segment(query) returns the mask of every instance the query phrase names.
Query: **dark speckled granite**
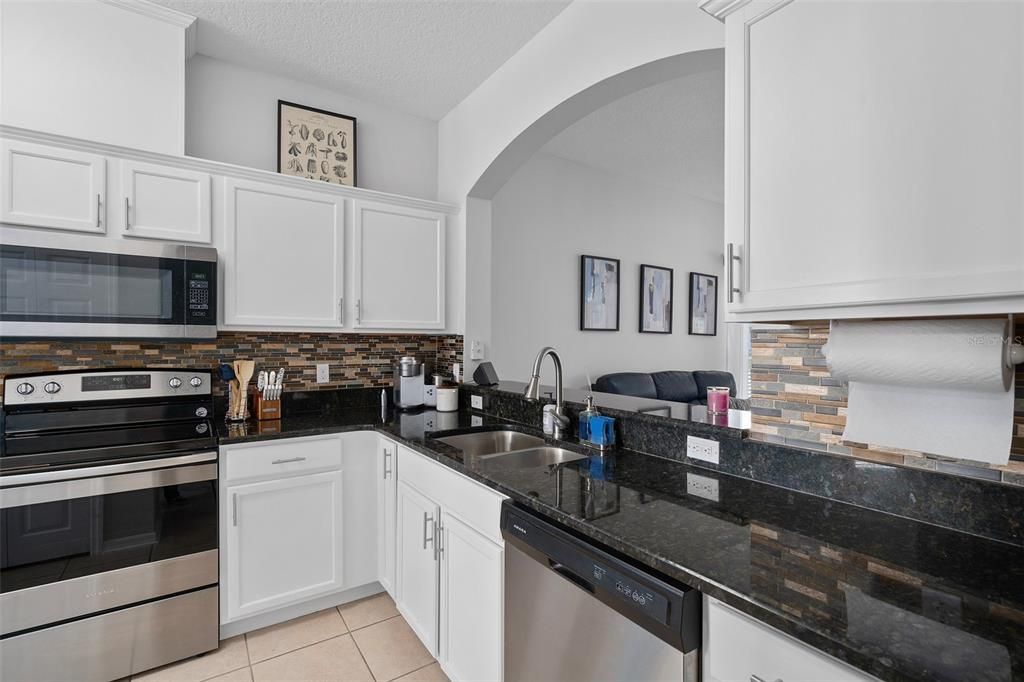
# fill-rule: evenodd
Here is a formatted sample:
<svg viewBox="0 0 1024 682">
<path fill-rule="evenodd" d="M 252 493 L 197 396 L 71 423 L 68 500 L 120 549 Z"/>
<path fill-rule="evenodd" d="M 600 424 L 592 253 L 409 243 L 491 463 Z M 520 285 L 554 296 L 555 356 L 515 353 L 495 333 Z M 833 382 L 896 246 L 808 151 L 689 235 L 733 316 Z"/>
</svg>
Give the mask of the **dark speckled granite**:
<svg viewBox="0 0 1024 682">
<path fill-rule="evenodd" d="M 379 408 L 355 407 L 344 410 L 326 408 L 284 418 L 273 433 L 260 433 L 256 425 L 232 429 L 223 424 L 222 443 L 373 428 L 632 560 L 700 590 L 827 653 L 885 680 L 1024 680 L 1024 548 L 664 458 L 623 450 L 556 468 L 514 469 L 464 459 L 460 452 L 433 439 L 436 430 L 466 430 L 474 418 L 468 411 L 444 415 L 431 411 L 381 416 Z M 717 480 L 719 497 L 716 502 L 687 494 L 687 479 L 696 475 Z M 486 426 L 504 421 L 484 416 Z"/>
</svg>

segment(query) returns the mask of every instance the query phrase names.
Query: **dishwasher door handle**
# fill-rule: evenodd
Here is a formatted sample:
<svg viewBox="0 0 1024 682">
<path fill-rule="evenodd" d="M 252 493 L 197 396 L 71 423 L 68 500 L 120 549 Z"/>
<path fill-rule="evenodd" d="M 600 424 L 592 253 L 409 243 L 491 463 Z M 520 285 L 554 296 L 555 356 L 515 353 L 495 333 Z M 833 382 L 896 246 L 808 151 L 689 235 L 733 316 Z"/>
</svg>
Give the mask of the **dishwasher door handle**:
<svg viewBox="0 0 1024 682">
<path fill-rule="evenodd" d="M 594 585 L 582 577 L 573 572 L 565 566 L 549 558 L 548 563 L 550 569 L 568 581 L 574 584 L 581 589 L 591 594 L 595 594 L 596 590 Z"/>
</svg>

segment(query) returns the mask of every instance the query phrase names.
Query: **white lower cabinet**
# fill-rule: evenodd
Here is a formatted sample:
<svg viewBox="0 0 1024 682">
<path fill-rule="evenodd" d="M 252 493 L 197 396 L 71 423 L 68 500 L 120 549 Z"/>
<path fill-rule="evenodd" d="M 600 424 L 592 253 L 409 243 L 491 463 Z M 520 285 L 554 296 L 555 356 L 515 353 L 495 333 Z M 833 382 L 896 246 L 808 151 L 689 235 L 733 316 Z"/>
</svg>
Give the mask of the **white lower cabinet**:
<svg viewBox="0 0 1024 682">
<path fill-rule="evenodd" d="M 705 597 L 704 679 L 713 682 L 746 682 L 750 680 L 797 682 L 867 682 L 875 678 L 823 653 L 816 651 L 792 638 L 712 598 Z"/>
<path fill-rule="evenodd" d="M 398 464 L 395 597 L 398 608 L 426 647 L 440 662 L 446 674 L 453 680 L 501 680 L 503 669 L 504 550 L 499 525 L 501 495 L 411 450 L 398 446 Z"/>
<path fill-rule="evenodd" d="M 442 654 L 442 662 L 449 677 L 456 680 L 501 680 L 503 671 L 503 620 L 493 618 L 491 614 L 503 614 L 504 550 L 452 515 L 442 512 L 442 548 L 440 649 Z"/>
<path fill-rule="evenodd" d="M 223 446 L 221 450 L 221 620 L 223 624 L 297 604 L 324 595 L 372 583 L 378 578 L 377 549 L 378 542 L 375 437 L 371 434 L 335 434 L 323 436 L 265 441 Z"/>
</svg>

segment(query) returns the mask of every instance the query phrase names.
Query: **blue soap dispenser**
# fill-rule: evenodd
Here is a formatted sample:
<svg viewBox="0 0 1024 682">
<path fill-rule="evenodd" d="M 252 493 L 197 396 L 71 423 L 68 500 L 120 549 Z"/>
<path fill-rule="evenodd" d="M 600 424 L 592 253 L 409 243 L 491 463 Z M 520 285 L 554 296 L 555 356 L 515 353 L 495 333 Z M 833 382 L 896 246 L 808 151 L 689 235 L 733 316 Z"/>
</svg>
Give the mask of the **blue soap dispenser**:
<svg viewBox="0 0 1024 682">
<path fill-rule="evenodd" d="M 586 405 L 584 410 L 579 413 L 578 422 L 578 430 L 579 440 L 585 443 L 589 441 L 591 437 L 590 428 L 590 422 L 592 417 L 599 416 L 599 413 L 595 407 L 594 403 L 594 399 L 592 395 L 588 395 L 586 399 Z"/>
</svg>

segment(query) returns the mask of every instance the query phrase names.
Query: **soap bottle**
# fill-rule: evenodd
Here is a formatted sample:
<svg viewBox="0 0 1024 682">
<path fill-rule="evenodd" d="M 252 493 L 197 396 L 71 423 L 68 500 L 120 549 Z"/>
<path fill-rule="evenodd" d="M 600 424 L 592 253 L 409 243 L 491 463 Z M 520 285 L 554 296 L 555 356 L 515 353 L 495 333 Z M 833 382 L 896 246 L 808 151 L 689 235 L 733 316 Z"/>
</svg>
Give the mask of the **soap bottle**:
<svg viewBox="0 0 1024 682">
<path fill-rule="evenodd" d="M 586 399 L 586 405 L 584 410 L 579 413 L 578 422 L 578 430 L 579 440 L 585 442 L 590 440 L 590 421 L 592 417 L 600 416 L 594 404 L 594 399 L 592 395 L 588 395 Z"/>
</svg>

